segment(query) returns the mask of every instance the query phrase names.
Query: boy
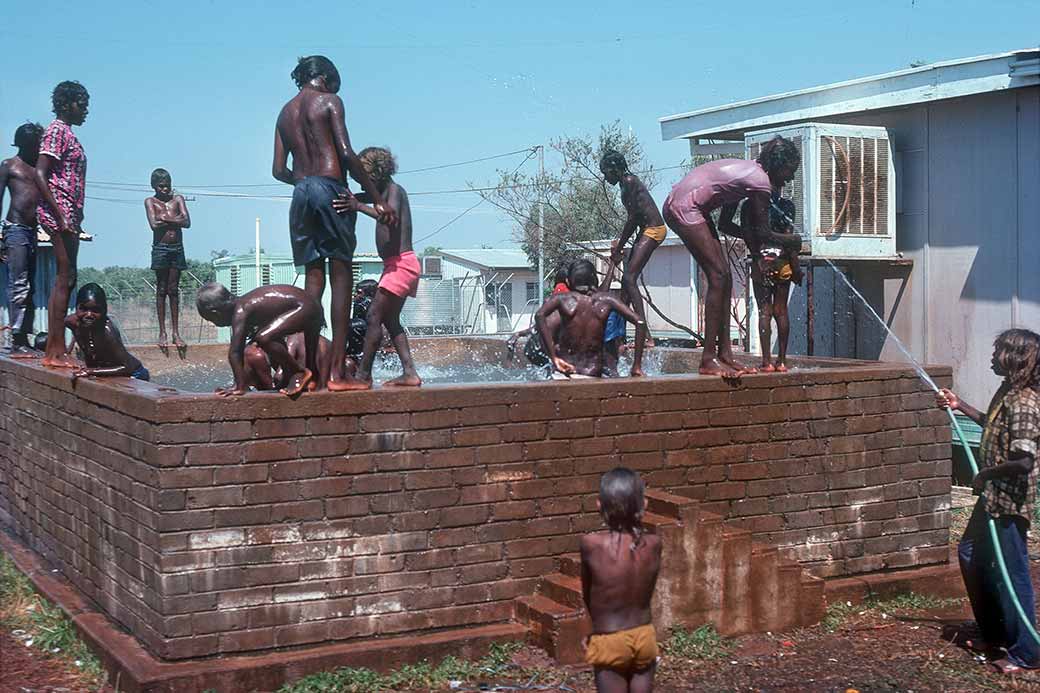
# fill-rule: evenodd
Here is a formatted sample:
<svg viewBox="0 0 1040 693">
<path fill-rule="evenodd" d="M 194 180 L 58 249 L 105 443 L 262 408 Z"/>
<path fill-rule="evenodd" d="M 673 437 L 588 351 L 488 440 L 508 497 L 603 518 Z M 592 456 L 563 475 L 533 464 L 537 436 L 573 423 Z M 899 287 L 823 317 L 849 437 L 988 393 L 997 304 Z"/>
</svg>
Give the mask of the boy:
<svg viewBox="0 0 1040 693">
<path fill-rule="evenodd" d="M 172 193 L 172 179 L 170 173 L 159 167 L 152 172 L 150 181 L 155 194 L 144 201 L 148 223 L 153 232 L 153 242 L 151 254 L 151 268 L 156 274 L 156 306 L 160 331 L 158 345 L 164 352 L 167 348 L 167 337 L 165 327 L 165 304 L 168 296 L 173 342 L 178 351 L 183 351 L 187 346 L 179 336 L 179 287 L 180 273 L 187 268 L 183 244 L 183 229 L 190 228 L 191 222 L 183 195 Z"/>
<path fill-rule="evenodd" d="M 587 260 L 579 260 L 572 263 L 568 278 L 569 292 L 551 296 L 537 312 L 535 318 L 538 331 L 554 369 L 552 379 L 597 378 L 603 376 L 603 343 L 605 330 L 611 311 L 616 311 L 640 330 L 643 323 L 627 305 L 606 293 L 596 290 L 596 274 L 593 264 Z M 558 312 L 562 323 L 554 336 L 547 318 Z M 640 354 L 638 350 L 632 367 L 634 375 L 641 372 Z"/>
<path fill-rule="evenodd" d="M 223 285 L 211 281 L 200 288 L 197 295 L 197 307 L 201 317 L 219 326 L 231 326 L 232 333 L 228 356 L 235 380 L 234 386 L 216 391 L 220 396 L 239 396 L 247 393 L 249 386 L 244 360 L 247 343 L 253 342 L 265 353 L 271 366 L 281 369 L 287 385 L 280 392 L 291 397 L 301 394 L 320 373 L 317 366 L 318 342 L 322 321 L 322 311 L 317 302 L 305 291 L 289 285 L 270 285 L 257 288 L 236 299 Z M 287 347 L 286 339 L 299 331 L 305 334 L 306 367 L 300 366 Z"/>
<path fill-rule="evenodd" d="M 723 233 L 744 239 L 751 257 L 751 279 L 758 309 L 758 328 L 762 353 L 761 372 L 787 372 L 786 358 L 790 326 L 788 314 L 788 300 L 792 281 L 800 285 L 802 279 L 797 250 L 785 249 L 756 237 L 751 231 L 750 214 L 742 214 L 739 228 L 731 220 L 736 209 L 736 205 L 727 205 L 721 210 L 719 228 Z M 769 216 L 770 229 L 776 234 L 794 234 L 795 205 L 792 201 L 775 195 L 770 203 Z M 771 322 L 774 318 L 777 324 L 778 344 L 778 355 L 775 364 L 771 357 Z"/>
<path fill-rule="evenodd" d="M 2 211 L 5 192 L 10 191 L 11 201 L 6 217 L 0 224 L 0 240 L 8 269 L 8 283 L 9 317 L 12 340 L 10 356 L 14 358 L 34 358 L 40 355 L 31 348 L 28 340 L 33 327 L 35 308 L 33 301 L 37 244 L 37 216 L 36 209 L 40 199 L 35 170 L 43 128 L 38 123 L 25 123 L 16 130 L 13 145 L 19 149 L 17 155 L 0 163 L 0 213 Z"/>
<path fill-rule="evenodd" d="M 78 347 L 86 365 L 72 372 L 73 379 L 91 376 L 127 376 L 145 381 L 150 379 L 149 373 L 139 360 L 126 350 L 117 327 L 108 316 L 107 297 L 102 287 L 94 283 L 88 283 L 77 291 L 75 312 L 65 318 L 64 326 L 73 332 L 74 345 Z"/>
<path fill-rule="evenodd" d="M 244 357 L 247 383 L 259 391 L 269 391 L 286 387 L 289 383 L 285 373 L 280 367 L 273 370 L 265 352 L 255 344 L 251 344 L 246 348 Z M 318 342 L 318 374 L 309 387 L 312 390 L 319 389 L 327 380 L 330 367 L 329 354 L 330 341 L 321 335 Z M 306 361 L 306 336 L 301 332 L 286 337 L 286 345 L 290 354 L 297 362 Z M 348 371 L 354 371 L 349 366 Z"/>
<path fill-rule="evenodd" d="M 626 337 L 626 326 L 624 318 L 616 311 L 611 311 L 605 327 L 603 340 L 604 362 L 604 374 L 608 377 L 619 377 L 618 366 L 621 350 L 624 345 Z M 606 271 L 599 287 L 599 291 L 623 300 L 623 286 L 614 287 L 614 276 L 616 268 L 616 250 L 618 246 L 618 241 L 613 241 L 611 249 L 611 254 Z M 637 375 L 642 375 L 642 371 Z"/>
<path fill-rule="evenodd" d="M 630 469 L 618 467 L 602 475 L 597 506 L 608 529 L 583 536 L 580 544 L 582 589 L 584 602 L 592 624 L 592 633 L 586 646 L 586 662 L 593 666 L 598 693 L 651 692 L 658 650 L 651 612 L 651 602 L 661 562 L 662 545 L 658 536 L 643 533 L 641 521 L 646 506 L 643 480 Z"/>
<path fill-rule="evenodd" d="M 396 161 L 390 151 L 384 148 L 370 147 L 359 153 L 361 166 L 398 220 L 397 226 L 385 224 L 377 210 L 363 203 L 372 198 L 364 195 L 356 198 L 341 195 L 336 205 L 339 211 L 359 211 L 377 220 L 376 229 L 376 242 L 377 250 L 384 263 L 384 271 L 378 283 L 376 294 L 367 312 L 367 325 L 362 356 L 356 378 L 328 384 L 330 390 L 347 390 L 370 389 L 372 385 L 371 369 L 385 327 L 401 361 L 403 372 L 401 376 L 385 382 L 384 386 L 419 387 L 422 382 L 415 368 L 405 331 L 399 319 L 406 298 L 415 296 L 422 269 L 412 248 L 412 223 L 407 192 L 391 178 L 397 169 Z"/>
<path fill-rule="evenodd" d="M 1009 674 L 1040 667 L 1040 645 L 1022 622 L 996 567 L 995 549 L 987 525 L 993 522 L 1013 589 L 1033 628 L 1036 624 L 1027 535 L 1034 513 L 1038 476 L 1037 456 L 1040 432 L 1040 335 L 1024 329 L 1010 329 L 996 337 L 991 364 L 993 372 L 1004 379 L 985 413 L 969 405 L 948 389 L 942 389 L 936 395 L 937 406 L 958 410 L 983 427 L 979 460 L 980 470 L 972 482 L 973 490 L 980 495 L 958 546 L 959 563 L 981 640 L 965 643 L 974 649 L 986 651 L 993 647 L 1006 648 L 1006 656 L 991 663 L 1000 673 Z"/>
<path fill-rule="evenodd" d="M 611 258 L 616 266 L 620 266 L 626 244 L 637 228 L 642 230 L 634 244 L 624 267 L 622 279 L 622 296 L 645 324 L 636 334 L 636 358 L 641 364 L 641 354 L 649 336 L 645 326 L 646 314 L 637 282 L 651 255 L 666 237 L 667 227 L 655 202 L 643 182 L 629 170 L 625 156 L 614 150 L 608 150 L 603 154 L 600 164 L 600 170 L 608 184 L 620 186 L 622 203 L 627 213 L 627 218 L 616 246 L 612 247 Z M 641 369 L 633 368 L 633 375 L 644 375 Z"/>
<path fill-rule="evenodd" d="M 381 222 L 390 226 L 396 225 L 396 215 L 388 208 L 382 195 L 373 185 L 351 146 L 345 123 L 343 102 L 338 95 L 341 77 L 329 58 L 317 55 L 300 59 L 292 75 L 300 91 L 281 110 L 277 121 L 272 172 L 276 179 L 294 186 L 290 215 L 290 233 L 295 265 L 306 266 L 305 290 L 320 305 L 324 290 L 327 259 L 332 287 L 332 333 L 330 390 L 345 389 L 336 385 L 342 381 L 349 324 L 349 304 L 352 294 L 352 259 L 356 245 L 355 226 L 357 213 L 337 214 L 331 204 L 338 195 L 347 192 L 344 175 L 345 167 L 370 196 Z M 291 153 L 293 158 L 292 169 L 286 164 Z"/>
</svg>

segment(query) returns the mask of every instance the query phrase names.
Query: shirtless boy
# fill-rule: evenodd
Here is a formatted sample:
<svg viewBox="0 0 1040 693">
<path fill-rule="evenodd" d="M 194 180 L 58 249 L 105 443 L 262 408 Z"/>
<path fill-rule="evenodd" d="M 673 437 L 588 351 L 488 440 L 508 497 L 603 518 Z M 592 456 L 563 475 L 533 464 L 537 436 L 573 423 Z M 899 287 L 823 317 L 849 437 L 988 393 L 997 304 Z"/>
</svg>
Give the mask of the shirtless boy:
<svg viewBox="0 0 1040 693">
<path fill-rule="evenodd" d="M 624 265 L 622 280 L 623 297 L 633 308 L 644 324 L 643 328 L 636 333 L 636 358 L 641 364 L 641 354 L 649 335 L 645 325 L 646 318 L 642 297 L 638 289 L 638 280 L 651 255 L 666 237 L 667 227 L 655 202 L 642 181 L 628 169 L 627 161 L 621 153 L 609 149 L 601 158 L 600 169 L 609 185 L 620 185 L 622 203 L 627 213 L 627 218 L 616 247 L 612 251 L 611 256 L 616 266 L 620 266 L 626 244 L 637 228 L 641 230 Z M 642 369 L 634 369 L 632 375 L 643 375 Z"/>
<path fill-rule="evenodd" d="M 259 391 L 267 391 L 285 388 L 289 384 L 286 375 L 281 368 L 272 368 L 266 353 L 254 343 L 246 347 L 244 358 L 245 362 L 247 384 Z M 318 374 L 312 382 L 310 389 L 318 389 L 327 378 L 331 364 L 329 360 L 330 341 L 321 335 L 318 342 Z M 286 346 L 292 358 L 298 362 L 306 362 L 306 335 L 301 332 L 286 337 Z"/>
<path fill-rule="evenodd" d="M 72 375 L 73 379 L 92 376 L 127 376 L 146 381 L 150 379 L 149 373 L 139 360 L 127 351 L 123 343 L 118 329 L 108 316 L 107 297 L 102 287 L 95 283 L 88 283 L 77 291 L 75 312 L 65 318 L 64 326 L 73 332 L 74 343 L 83 356 L 85 366 L 74 371 Z"/>
<path fill-rule="evenodd" d="M 37 206 L 41 198 L 35 171 L 43 128 L 37 123 L 25 123 L 16 130 L 14 140 L 18 153 L 0 164 L 0 212 L 2 212 L 5 193 L 10 190 L 11 200 L 6 217 L 0 223 L 0 235 L 8 270 L 9 319 L 12 336 L 12 347 L 10 355 L 14 358 L 32 358 L 40 355 L 31 348 L 28 340 L 33 328 L 35 308 L 33 301 L 37 244 Z"/>
<path fill-rule="evenodd" d="M 639 330 L 643 323 L 629 307 L 609 294 L 597 290 L 595 269 L 590 261 L 578 260 L 571 264 L 568 280 L 569 292 L 550 297 L 536 313 L 535 319 L 539 334 L 555 370 L 551 376 L 555 379 L 603 377 L 603 342 L 605 330 L 611 311 L 616 311 Z M 556 331 L 555 340 L 548 319 L 557 312 L 561 320 L 560 328 Z M 641 355 L 637 353 L 633 371 L 641 365 L 638 360 Z"/>
<path fill-rule="evenodd" d="M 165 302 L 169 299 L 170 314 L 173 342 L 178 351 L 185 349 L 186 345 L 179 336 L 179 287 L 180 273 L 187 268 L 183 244 L 183 229 L 190 228 L 191 222 L 183 195 L 172 193 L 172 179 L 170 173 L 159 167 L 152 172 L 150 181 L 155 194 L 144 201 L 148 223 L 153 233 L 153 242 L 151 254 L 151 268 L 156 274 L 156 306 L 160 331 L 158 345 L 161 350 L 167 349 L 167 338 L 165 326 Z"/>
<path fill-rule="evenodd" d="M 218 326 L 231 326 L 232 333 L 228 356 L 235 381 L 234 387 L 217 390 L 217 394 L 224 396 L 235 396 L 247 394 L 249 386 L 244 360 L 247 344 L 253 342 L 265 353 L 272 367 L 281 369 L 288 385 L 280 392 L 289 396 L 296 396 L 304 391 L 320 372 L 317 365 L 318 343 L 322 321 L 322 311 L 318 303 L 307 292 L 289 285 L 265 285 L 236 298 L 222 284 L 211 282 L 200 287 L 197 296 L 197 306 L 200 316 Z M 302 331 L 305 336 L 306 367 L 300 365 L 290 352 L 286 343 L 288 337 Z"/>
<path fill-rule="evenodd" d="M 345 122 L 343 101 L 339 98 L 340 76 L 332 62 L 324 56 L 301 57 L 292 75 L 300 91 L 281 109 L 276 127 L 272 173 L 277 180 L 294 186 L 290 215 L 290 235 L 295 265 L 306 267 L 305 289 L 319 306 L 324 291 L 327 259 L 332 287 L 331 317 L 332 333 L 330 389 L 340 389 L 337 384 L 344 380 L 343 368 L 349 321 L 349 305 L 352 295 L 352 261 L 356 243 L 355 229 L 356 213 L 338 214 L 332 207 L 333 198 L 348 191 L 344 176 L 345 168 L 370 196 L 381 222 L 389 226 L 396 226 L 396 215 L 386 205 L 383 195 L 375 188 L 351 146 Z M 292 167 L 287 166 L 289 154 L 292 158 Z"/>
<path fill-rule="evenodd" d="M 661 564 L 662 544 L 656 535 L 643 533 L 641 521 L 645 508 L 644 483 L 637 473 L 620 466 L 602 475 L 597 506 L 608 529 L 583 536 L 580 545 L 582 586 L 584 601 L 592 623 L 592 633 L 586 646 L 586 662 L 593 666 L 597 691 L 601 693 L 649 693 L 652 689 L 658 649 L 651 611 L 651 602 Z"/>
<path fill-rule="evenodd" d="M 383 222 L 377 210 L 365 204 L 371 197 L 364 195 L 358 197 L 342 196 L 335 206 L 340 210 L 359 211 L 377 220 L 376 229 L 376 248 L 385 265 L 375 296 L 367 312 L 367 324 L 364 347 L 356 378 L 329 384 L 329 390 L 368 389 L 372 387 L 371 369 L 385 327 L 401 361 L 403 375 L 385 382 L 384 386 L 416 387 L 422 385 L 411 355 L 406 332 L 400 323 L 400 315 L 406 298 L 415 296 L 422 269 L 412 248 L 412 225 L 407 192 L 391 178 L 397 169 L 396 161 L 390 151 L 383 148 L 370 147 L 361 151 L 359 156 L 362 166 L 399 221 L 394 227 Z"/>
</svg>

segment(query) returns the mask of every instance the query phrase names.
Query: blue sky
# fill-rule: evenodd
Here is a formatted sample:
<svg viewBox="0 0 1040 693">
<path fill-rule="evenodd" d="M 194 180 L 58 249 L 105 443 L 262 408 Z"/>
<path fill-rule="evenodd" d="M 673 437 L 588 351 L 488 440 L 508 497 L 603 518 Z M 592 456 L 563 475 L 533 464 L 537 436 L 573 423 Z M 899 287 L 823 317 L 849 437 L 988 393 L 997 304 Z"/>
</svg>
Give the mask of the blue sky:
<svg viewBox="0 0 1040 693">
<path fill-rule="evenodd" d="M 357 150 L 372 143 L 392 148 L 403 171 L 493 155 L 542 143 L 560 135 L 597 132 L 601 124 L 618 119 L 641 138 L 652 163 L 660 167 L 676 165 L 688 154 L 685 143 L 661 141 L 657 119 L 664 115 L 906 67 L 913 60 L 936 61 L 1037 45 L 1040 3 L 904 0 L 855 5 L 813 1 L 797 3 L 607 2 L 285 2 L 187 1 L 174 4 L 53 2 L 45 0 L 6 7 L 0 31 L 5 50 L 0 81 L 0 134 L 8 144 L 16 126 L 27 119 L 50 122 L 50 90 L 62 79 L 78 79 L 91 91 L 90 118 L 78 132 L 89 159 L 85 228 L 98 237 L 81 252 L 81 266 L 148 265 L 150 238 L 140 193 L 109 188 L 100 183 L 146 184 L 154 166 L 171 169 L 175 184 L 262 195 L 287 195 L 292 191 L 270 178 L 273 126 L 280 106 L 296 92 L 289 75 L 299 55 L 327 54 L 340 68 L 350 134 Z M 211 249 L 248 250 L 253 244 L 254 218 L 262 217 L 263 245 L 269 251 L 288 251 L 287 202 L 198 197 L 190 206 L 194 225 L 185 238 L 188 256 L 206 260 Z M 513 168 L 523 154 L 478 164 L 398 177 L 412 195 L 416 238 L 436 229 L 479 200 L 475 194 L 416 194 L 492 183 L 496 168 Z M 511 246 L 512 223 L 491 208 L 482 205 L 428 241 L 446 247 Z M 374 249 L 371 224 L 359 222 L 359 250 Z M 672 170 L 655 193 L 659 203 L 677 174 Z M 217 188 L 243 184 L 271 186 L 258 188 Z"/>
</svg>

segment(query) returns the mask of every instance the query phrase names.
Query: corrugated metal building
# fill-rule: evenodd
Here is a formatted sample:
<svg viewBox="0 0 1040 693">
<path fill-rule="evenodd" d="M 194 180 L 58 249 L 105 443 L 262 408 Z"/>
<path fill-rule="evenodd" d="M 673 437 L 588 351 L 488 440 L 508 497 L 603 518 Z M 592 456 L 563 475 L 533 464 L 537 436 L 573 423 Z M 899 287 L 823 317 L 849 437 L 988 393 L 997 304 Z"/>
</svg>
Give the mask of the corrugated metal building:
<svg viewBox="0 0 1040 693">
<path fill-rule="evenodd" d="M 33 331 L 37 333 L 47 331 L 47 305 L 51 289 L 54 283 L 56 268 L 53 252 L 53 248 L 49 242 L 39 242 L 36 258 L 35 283 L 33 295 L 33 302 L 35 307 Z M 0 325 L 8 325 L 10 321 L 9 315 L 8 282 L 7 265 L 0 263 Z"/>
<path fill-rule="evenodd" d="M 745 136 L 756 131 L 811 122 L 885 127 L 892 144 L 895 178 L 893 194 L 896 199 L 896 248 L 902 260 L 861 260 L 838 263 L 918 360 L 954 365 L 956 385 L 970 402 L 983 407 L 999 382 L 989 369 L 992 339 L 1002 330 L 1017 325 L 1040 331 L 1040 131 L 1040 49 L 1034 48 L 935 64 L 661 118 L 663 139 L 687 139 L 692 153 L 730 153 L 743 157 Z M 885 331 L 858 304 L 829 267 L 814 270 L 814 354 L 899 361 L 902 357 Z M 792 352 L 807 352 L 806 291 L 795 288 L 792 299 Z"/>
</svg>

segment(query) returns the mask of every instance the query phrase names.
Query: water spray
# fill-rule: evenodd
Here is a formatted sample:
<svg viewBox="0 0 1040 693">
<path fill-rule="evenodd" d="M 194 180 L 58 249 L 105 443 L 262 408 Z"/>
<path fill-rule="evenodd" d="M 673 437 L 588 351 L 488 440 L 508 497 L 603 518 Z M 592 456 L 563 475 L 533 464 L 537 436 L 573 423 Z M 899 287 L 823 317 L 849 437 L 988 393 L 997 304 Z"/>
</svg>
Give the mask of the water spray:
<svg viewBox="0 0 1040 693">
<path fill-rule="evenodd" d="M 987 526 L 1004 587 L 1007 591 L 1021 621 L 1034 640 L 1040 645 L 1040 637 L 1023 608 L 1012 585 L 1000 544 L 993 518 L 987 515 Z M 845 274 L 830 260 L 825 258 L 826 262 L 861 301 L 887 332 L 897 347 L 907 358 L 919 377 L 936 393 L 940 394 L 940 389 L 921 364 L 913 357 L 905 346 L 871 305 L 853 285 Z M 959 423 L 951 408 L 945 407 L 954 430 L 966 454 L 973 476 L 979 472 L 976 460 Z"/>
</svg>

